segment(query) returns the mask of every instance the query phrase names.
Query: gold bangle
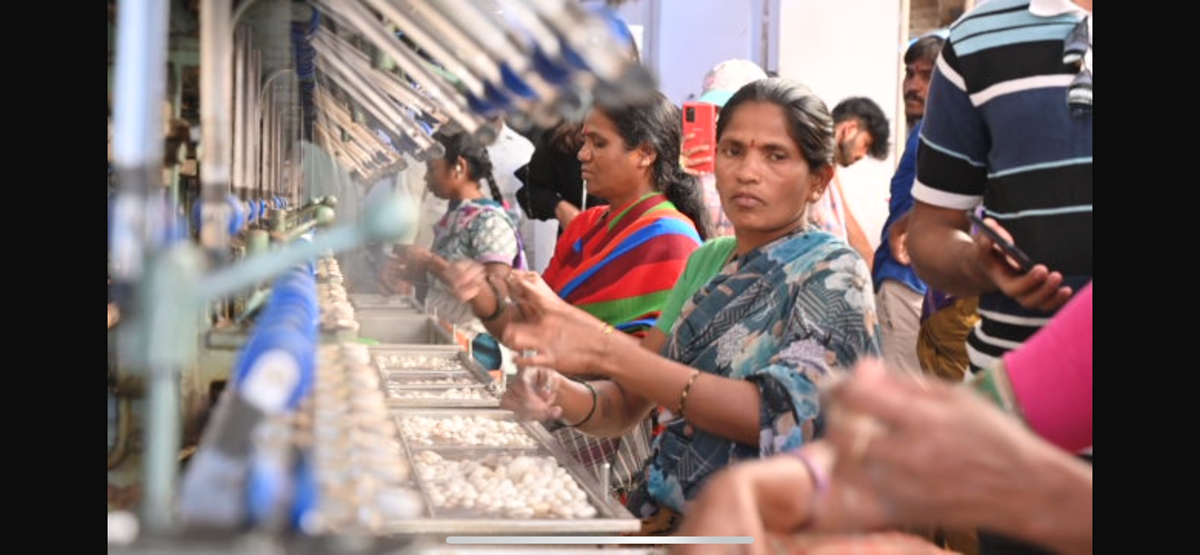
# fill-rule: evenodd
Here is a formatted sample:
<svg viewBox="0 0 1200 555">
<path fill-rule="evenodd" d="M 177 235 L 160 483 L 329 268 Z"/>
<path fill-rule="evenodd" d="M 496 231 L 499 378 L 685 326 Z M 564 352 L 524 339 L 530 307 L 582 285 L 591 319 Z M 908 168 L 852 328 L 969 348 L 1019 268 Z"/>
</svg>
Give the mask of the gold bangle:
<svg viewBox="0 0 1200 555">
<path fill-rule="evenodd" d="M 680 418 L 685 418 L 685 405 L 691 389 L 701 372 L 698 370 L 694 370 L 689 380 L 683 389 L 681 393 L 677 411 Z"/>
<path fill-rule="evenodd" d="M 606 323 L 604 323 L 602 329 L 602 334 L 609 334 L 613 333 L 614 329 L 615 329 L 613 325 Z"/>
</svg>

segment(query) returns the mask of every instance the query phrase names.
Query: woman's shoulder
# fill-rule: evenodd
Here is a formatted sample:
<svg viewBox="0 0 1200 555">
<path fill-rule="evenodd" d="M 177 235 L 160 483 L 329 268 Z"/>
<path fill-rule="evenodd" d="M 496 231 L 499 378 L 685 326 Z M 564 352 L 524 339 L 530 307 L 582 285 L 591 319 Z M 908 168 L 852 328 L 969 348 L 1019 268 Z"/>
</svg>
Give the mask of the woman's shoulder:
<svg viewBox="0 0 1200 555">
<path fill-rule="evenodd" d="M 590 228 L 598 222 L 607 212 L 610 206 L 604 205 L 597 205 L 586 209 L 580 212 L 571 220 L 565 229 L 585 229 Z"/>
<path fill-rule="evenodd" d="M 809 275 L 821 272 L 863 274 L 869 277 L 869 271 L 860 254 L 841 238 L 822 230 L 814 230 L 794 237 L 772 250 L 771 257 L 777 259 L 793 275 Z"/>
<path fill-rule="evenodd" d="M 464 202 L 456 209 L 460 212 L 464 224 L 472 224 L 478 221 L 485 221 L 498 218 L 508 221 L 514 224 L 512 215 L 505 209 L 503 205 L 489 199 L 483 199 Z"/>
<path fill-rule="evenodd" d="M 722 236 L 709 239 L 704 242 L 695 250 L 691 256 L 695 259 L 719 258 L 724 259 L 729 257 L 736 247 L 736 238 L 732 236 Z"/>
</svg>

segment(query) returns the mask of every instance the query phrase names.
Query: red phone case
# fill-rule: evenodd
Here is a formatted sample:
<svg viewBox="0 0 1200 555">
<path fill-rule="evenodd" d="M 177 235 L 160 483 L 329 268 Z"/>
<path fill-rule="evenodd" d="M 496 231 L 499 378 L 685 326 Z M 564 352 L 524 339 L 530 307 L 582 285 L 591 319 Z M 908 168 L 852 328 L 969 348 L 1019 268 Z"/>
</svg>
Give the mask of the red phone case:
<svg viewBox="0 0 1200 555">
<path fill-rule="evenodd" d="M 698 145 L 708 145 L 710 149 L 693 155 L 709 157 L 710 160 L 702 164 L 690 166 L 691 169 L 710 173 L 714 171 L 716 132 L 716 120 L 717 106 L 706 102 L 687 101 L 683 105 L 683 120 L 682 131 L 685 138 L 691 133 L 692 137 L 684 142 L 682 148 L 685 152 Z"/>
</svg>

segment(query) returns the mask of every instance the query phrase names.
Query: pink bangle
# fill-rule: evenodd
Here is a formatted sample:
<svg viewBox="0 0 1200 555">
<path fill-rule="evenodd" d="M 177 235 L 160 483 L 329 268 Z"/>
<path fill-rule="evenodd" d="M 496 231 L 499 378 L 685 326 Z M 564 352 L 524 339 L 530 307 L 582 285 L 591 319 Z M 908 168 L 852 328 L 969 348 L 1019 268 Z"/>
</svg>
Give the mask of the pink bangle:
<svg viewBox="0 0 1200 555">
<path fill-rule="evenodd" d="M 814 491 L 817 495 L 822 496 L 828 491 L 829 485 L 829 479 L 817 466 L 811 459 L 806 452 L 801 449 L 787 452 L 789 454 L 800 460 L 807 469 L 814 484 Z"/>
<path fill-rule="evenodd" d="M 786 453 L 793 456 L 801 462 L 806 468 L 813 482 L 814 489 L 812 497 L 809 504 L 809 515 L 802 525 L 797 528 L 797 531 L 803 530 L 811 528 L 816 519 L 817 497 L 825 495 L 829 488 L 829 482 L 828 478 L 811 459 L 805 451 L 798 449 Z"/>
</svg>

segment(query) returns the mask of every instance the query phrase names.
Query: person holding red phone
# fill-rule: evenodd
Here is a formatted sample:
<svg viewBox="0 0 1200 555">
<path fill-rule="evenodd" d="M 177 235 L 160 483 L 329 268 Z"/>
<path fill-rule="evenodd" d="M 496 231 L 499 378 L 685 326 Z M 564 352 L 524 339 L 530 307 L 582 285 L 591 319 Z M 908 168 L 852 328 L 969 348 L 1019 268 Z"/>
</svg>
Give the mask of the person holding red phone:
<svg viewBox="0 0 1200 555">
<path fill-rule="evenodd" d="M 768 77 L 767 73 L 754 62 L 744 59 L 730 59 L 718 63 L 706 73 L 702 85 L 702 95 L 694 102 L 714 105 L 716 109 L 711 120 L 711 140 L 699 140 L 694 136 L 689 136 L 686 121 L 686 102 L 684 116 L 684 144 L 681 150 L 680 164 L 684 171 L 698 177 L 710 217 L 713 236 L 733 236 L 733 224 L 724 214 L 716 187 L 715 175 L 712 170 L 715 153 L 712 146 L 715 142 L 715 127 L 720 110 L 739 88 L 751 82 Z"/>
</svg>

